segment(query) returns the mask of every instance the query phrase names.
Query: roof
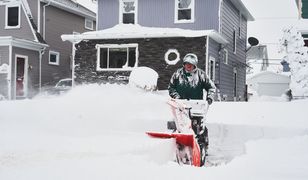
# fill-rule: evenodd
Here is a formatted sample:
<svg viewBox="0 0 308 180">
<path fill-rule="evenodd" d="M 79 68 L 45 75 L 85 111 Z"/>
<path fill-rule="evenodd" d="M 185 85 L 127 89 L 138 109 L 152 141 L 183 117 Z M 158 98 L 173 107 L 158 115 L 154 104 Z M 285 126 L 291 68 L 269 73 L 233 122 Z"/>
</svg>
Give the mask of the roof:
<svg viewBox="0 0 308 180">
<path fill-rule="evenodd" d="M 252 21 L 256 20 L 254 18 L 242 2 L 241 0 L 231 0 L 232 3 L 239 9 L 241 13 L 247 20 L 248 21 Z"/>
<path fill-rule="evenodd" d="M 273 82 L 277 83 L 288 82 L 290 81 L 290 75 L 286 73 L 286 74 L 272 72 L 270 71 L 263 71 L 261 72 L 256 74 L 252 76 L 247 77 L 247 82 L 248 82 L 254 79 L 265 78 L 262 82 Z M 272 79 L 268 77 L 271 76 L 272 76 Z M 275 81 L 272 80 L 275 79 Z"/>
<path fill-rule="evenodd" d="M 80 4 L 75 2 L 71 0 L 40 0 L 40 1 L 56 7 L 72 13 L 75 14 L 82 16 L 95 21 L 96 19 L 96 13 L 88 9 Z"/>
<path fill-rule="evenodd" d="M 87 39 L 87 40 L 94 39 L 120 39 L 143 38 L 153 38 L 174 37 L 197 37 L 208 36 L 217 42 L 222 44 L 226 44 L 229 42 L 215 30 L 191 30 L 175 28 L 164 28 L 148 27 L 144 27 L 139 25 L 127 24 L 119 24 L 111 28 L 98 31 L 86 32 L 82 34 L 74 35 L 62 35 L 61 37 L 63 41 L 67 41 L 76 42 Z"/>
<path fill-rule="evenodd" d="M 12 45 L 16 47 L 25 48 L 25 49 L 34 50 L 38 51 L 43 49 L 47 47 L 50 47 L 46 44 L 42 43 L 29 40 L 28 40 L 17 38 L 10 36 L 0 36 L 0 46 L 3 45 Z"/>
</svg>

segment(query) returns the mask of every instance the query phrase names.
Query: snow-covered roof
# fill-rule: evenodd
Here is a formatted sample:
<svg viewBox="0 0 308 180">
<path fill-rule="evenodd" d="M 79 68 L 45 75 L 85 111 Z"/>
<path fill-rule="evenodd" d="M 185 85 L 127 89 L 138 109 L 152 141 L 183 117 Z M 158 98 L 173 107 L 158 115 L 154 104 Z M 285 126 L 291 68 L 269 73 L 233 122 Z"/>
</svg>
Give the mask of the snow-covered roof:
<svg viewBox="0 0 308 180">
<path fill-rule="evenodd" d="M 63 41 L 67 41 L 76 42 L 87 39 L 87 40 L 92 39 L 120 39 L 141 38 L 149 38 L 172 37 L 197 37 L 208 36 L 217 42 L 222 44 L 226 44 L 229 42 L 215 30 L 191 30 L 175 28 L 166 28 L 148 27 L 144 27 L 139 25 L 125 24 L 120 24 L 108 29 L 97 31 L 86 32 L 82 34 L 70 35 L 62 35 L 61 37 Z"/>
<path fill-rule="evenodd" d="M 40 0 L 40 1 L 51 5 L 69 12 L 82 16 L 88 18 L 92 20 L 96 20 L 96 13 L 77 3 L 71 0 Z"/>
<path fill-rule="evenodd" d="M 271 75 L 269 76 L 274 76 L 278 79 L 276 79 L 277 81 L 275 82 L 280 82 L 281 80 L 282 79 L 288 81 L 290 80 L 289 74 L 285 74 L 277 73 L 270 71 L 263 71 L 261 72 L 254 74 L 256 75 L 251 76 L 247 76 L 247 81 L 249 81 L 249 80 L 257 78 L 262 76 L 266 76 Z"/>
</svg>

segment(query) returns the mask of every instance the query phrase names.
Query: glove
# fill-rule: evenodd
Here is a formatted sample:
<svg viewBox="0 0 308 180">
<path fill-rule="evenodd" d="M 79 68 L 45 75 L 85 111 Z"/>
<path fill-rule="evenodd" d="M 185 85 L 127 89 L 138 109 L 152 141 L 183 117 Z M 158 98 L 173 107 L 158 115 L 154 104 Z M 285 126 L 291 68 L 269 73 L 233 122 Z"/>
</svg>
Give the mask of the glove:
<svg viewBox="0 0 308 180">
<path fill-rule="evenodd" d="M 211 105 L 213 101 L 211 98 L 208 98 L 206 99 L 209 105 Z"/>
</svg>

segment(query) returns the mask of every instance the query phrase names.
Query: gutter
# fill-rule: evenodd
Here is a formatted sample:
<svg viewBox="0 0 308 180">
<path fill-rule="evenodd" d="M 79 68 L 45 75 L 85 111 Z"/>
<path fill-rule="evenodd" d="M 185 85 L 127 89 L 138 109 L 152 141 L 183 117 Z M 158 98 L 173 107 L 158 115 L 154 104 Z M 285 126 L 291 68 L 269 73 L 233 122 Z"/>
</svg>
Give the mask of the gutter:
<svg viewBox="0 0 308 180">
<path fill-rule="evenodd" d="M 48 2 L 48 3 L 43 6 L 43 35 L 44 41 L 46 38 L 46 34 L 45 36 L 46 28 L 46 7 L 50 5 L 51 1 Z"/>
</svg>

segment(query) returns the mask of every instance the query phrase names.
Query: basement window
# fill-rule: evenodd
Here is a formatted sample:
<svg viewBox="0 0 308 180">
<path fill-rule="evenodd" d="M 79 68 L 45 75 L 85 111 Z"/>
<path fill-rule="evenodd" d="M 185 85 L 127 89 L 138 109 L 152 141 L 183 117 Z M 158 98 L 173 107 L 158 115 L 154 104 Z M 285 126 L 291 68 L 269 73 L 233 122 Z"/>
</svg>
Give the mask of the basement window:
<svg viewBox="0 0 308 180">
<path fill-rule="evenodd" d="M 14 5 L 16 6 L 6 6 L 5 21 L 5 28 L 7 29 L 20 28 L 20 6 L 18 5 Z"/>
<path fill-rule="evenodd" d="M 135 67 L 137 67 L 138 61 L 138 44 L 101 44 L 103 45 L 98 45 L 96 46 L 97 50 L 97 71 L 106 71 L 121 70 L 131 70 Z"/>
</svg>

